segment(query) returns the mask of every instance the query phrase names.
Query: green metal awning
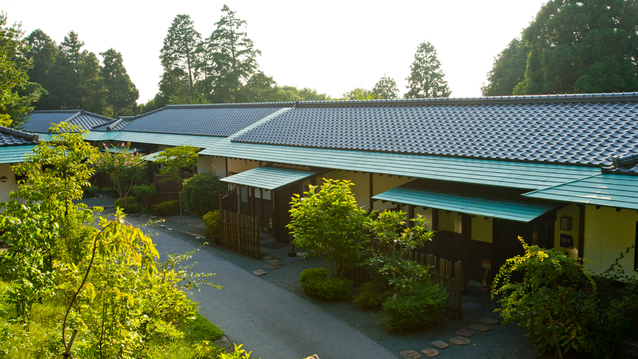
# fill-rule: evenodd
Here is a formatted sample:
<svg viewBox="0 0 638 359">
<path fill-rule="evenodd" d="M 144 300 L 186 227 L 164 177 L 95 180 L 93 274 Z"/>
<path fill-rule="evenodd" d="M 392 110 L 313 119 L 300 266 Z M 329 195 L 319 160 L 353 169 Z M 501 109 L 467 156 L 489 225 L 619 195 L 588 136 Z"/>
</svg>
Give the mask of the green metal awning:
<svg viewBox="0 0 638 359">
<path fill-rule="evenodd" d="M 221 179 L 221 181 L 229 183 L 270 190 L 275 190 L 285 186 L 305 179 L 318 173 L 319 172 L 306 171 L 284 168 L 264 166 L 249 170 L 227 177 Z"/>
<path fill-rule="evenodd" d="M 4 146 L 0 147 L 0 164 L 20 163 L 24 161 L 28 154 L 30 154 L 36 146 L 34 145 L 21 145 L 17 146 Z"/>
<path fill-rule="evenodd" d="M 638 176 L 613 174 L 601 174 L 545 189 L 524 194 L 525 197 L 575 203 L 587 204 L 638 210 Z"/>
<path fill-rule="evenodd" d="M 228 138 L 202 151 L 199 155 L 205 155 L 261 161 L 311 167 L 392 175 L 428 179 L 534 190 L 547 188 L 600 173 L 600 168 L 554 164 L 526 163 L 522 162 L 475 159 L 392 153 L 328 149 L 232 142 Z"/>
<path fill-rule="evenodd" d="M 407 186 L 401 186 L 371 197 L 375 200 L 379 200 L 411 205 L 457 212 L 473 215 L 497 218 L 521 222 L 529 222 L 538 217 L 552 210 L 560 205 L 556 203 L 538 203 L 530 204 L 523 201 L 517 201 L 501 199 L 489 199 L 442 192 L 431 191 Z"/>
</svg>

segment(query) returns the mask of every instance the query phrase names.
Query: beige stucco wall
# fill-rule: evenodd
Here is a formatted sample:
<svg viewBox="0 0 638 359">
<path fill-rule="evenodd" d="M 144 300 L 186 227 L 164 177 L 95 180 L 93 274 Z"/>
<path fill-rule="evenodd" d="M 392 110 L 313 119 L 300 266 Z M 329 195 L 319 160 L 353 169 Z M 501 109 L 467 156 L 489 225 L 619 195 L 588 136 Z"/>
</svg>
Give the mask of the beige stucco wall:
<svg viewBox="0 0 638 359">
<path fill-rule="evenodd" d="M 480 216 L 476 216 L 472 218 L 472 234 L 471 239 L 475 240 L 488 243 L 492 243 L 493 233 L 493 218 L 487 218 Z"/>
<path fill-rule="evenodd" d="M 226 175 L 225 163 L 225 159 L 220 157 L 216 157 L 203 155 L 198 158 L 197 169 L 198 173 L 205 173 L 211 170 L 214 170 L 214 173 L 221 178 L 225 177 Z"/>
<path fill-rule="evenodd" d="M 557 218 L 555 224 L 555 239 L 554 248 L 558 251 L 564 252 L 570 257 L 574 258 L 578 257 L 578 252 L 579 224 L 579 209 L 577 204 L 570 204 L 557 211 Z M 560 247 L 560 234 L 565 234 L 570 235 L 573 239 L 573 249 Z M 560 223 L 561 217 L 572 217 L 572 229 L 569 231 L 560 231 Z M 585 223 L 587 223 L 586 219 Z"/>
<path fill-rule="evenodd" d="M 228 159 L 228 171 L 231 172 L 236 173 L 240 173 L 253 168 L 259 167 L 259 162 L 257 161 L 252 161 L 237 159 Z"/>
<path fill-rule="evenodd" d="M 7 177 L 7 182 L 0 182 L 0 202 L 6 201 L 10 200 L 9 195 L 12 191 L 18 190 L 17 184 L 15 180 L 15 176 L 11 168 L 11 164 L 0 164 L 0 177 Z"/>
<path fill-rule="evenodd" d="M 415 179 L 413 178 L 405 177 L 401 177 L 385 175 L 373 174 L 373 195 L 377 195 L 384 192 L 389 190 L 400 186 Z M 397 207 L 390 202 L 383 203 L 380 201 L 374 201 L 374 210 L 393 209 Z M 407 211 L 407 206 L 405 210 Z"/>
<path fill-rule="evenodd" d="M 438 231 L 448 231 L 456 233 L 462 233 L 462 216 L 457 212 L 452 212 L 448 213 L 444 210 L 439 210 L 438 212 L 439 220 L 438 224 L 439 226 Z"/>
<path fill-rule="evenodd" d="M 634 210 L 623 209 L 617 212 L 615 208 L 605 207 L 601 207 L 597 210 L 595 206 L 587 205 L 585 208 L 585 220 L 584 255 L 586 262 L 585 266 L 596 273 L 604 271 L 629 247 L 635 243 L 636 233 L 636 223 L 638 220 L 638 213 Z M 620 262 L 626 271 L 630 273 L 633 268 L 634 262 L 635 250 L 632 249 Z"/>
</svg>

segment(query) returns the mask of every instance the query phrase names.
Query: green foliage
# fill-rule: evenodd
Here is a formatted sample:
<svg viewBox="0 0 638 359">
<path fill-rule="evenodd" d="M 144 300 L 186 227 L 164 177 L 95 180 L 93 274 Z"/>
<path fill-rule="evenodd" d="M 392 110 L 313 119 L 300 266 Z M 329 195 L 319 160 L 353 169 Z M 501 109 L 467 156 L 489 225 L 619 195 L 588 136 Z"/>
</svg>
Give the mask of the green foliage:
<svg viewBox="0 0 638 359">
<path fill-rule="evenodd" d="M 37 101 L 42 91 L 41 87 L 29 82 L 28 71 L 33 67 L 33 62 L 27 58 L 28 48 L 26 41 L 22 39 L 23 33 L 20 24 L 15 24 L 11 26 L 6 26 L 7 22 L 7 15 L 0 11 L 0 124 L 8 125 L 13 121 L 14 125 L 20 125 L 21 117 L 33 109 L 32 103 Z"/>
<path fill-rule="evenodd" d="M 146 162 L 139 153 L 135 153 L 136 148 L 130 153 L 130 143 L 122 143 L 118 146 L 114 145 L 110 148 L 103 142 L 104 152 L 100 153 L 95 163 L 95 167 L 97 171 L 103 172 L 107 173 L 114 184 L 119 197 L 125 202 L 133 186 L 134 181 L 140 179 L 145 175 L 146 167 Z"/>
<path fill-rule="evenodd" d="M 109 197 L 118 198 L 119 196 L 117 189 L 114 187 L 103 187 L 101 190 L 102 193 L 109 196 Z"/>
<path fill-rule="evenodd" d="M 565 0 L 552 0 L 543 5 L 535 19 L 522 33 L 522 41 L 513 40 L 505 50 L 495 59 L 493 68 L 488 75 L 488 84 L 482 88 L 484 95 L 512 95 L 570 93 L 589 93 L 634 91 L 638 86 L 638 67 L 636 63 L 638 52 L 638 35 L 636 31 L 638 8 L 633 1 L 621 0 L 589 1 Z M 521 77 L 521 68 L 525 78 Z"/>
<path fill-rule="evenodd" d="M 14 173 L 26 177 L 19 181 L 19 188 L 10 196 L 23 198 L 28 204 L 22 205 L 14 201 L 0 203 L 0 207 L 5 209 L 0 218 L 0 241 L 8 245 L 8 249 L 0 256 L 1 268 L 4 277 L 13 280 L 8 292 L 9 302 L 15 306 L 17 315 L 24 321 L 28 320 L 33 304 L 51 297 L 56 272 L 53 268 L 53 262 L 57 259 L 78 260 L 83 251 L 81 247 L 90 231 L 77 228 L 78 224 L 89 223 L 93 213 L 84 206 L 77 206 L 72 202 L 82 198 L 83 188 L 90 185 L 88 181 L 94 172 L 89 167 L 96 155 L 96 149 L 83 141 L 83 133 L 74 133 L 76 127 L 64 123 L 52 128 L 53 136 L 50 142 L 43 141 L 38 144 L 26 161 L 13 167 Z"/>
<path fill-rule="evenodd" d="M 96 197 L 96 196 L 99 191 L 99 187 L 91 185 L 87 187 L 84 187 L 83 190 L 83 198 L 92 198 Z"/>
<path fill-rule="evenodd" d="M 441 321 L 443 316 L 443 310 L 447 307 L 448 295 L 446 290 L 438 284 L 430 283 L 424 283 L 417 286 L 406 289 L 395 296 L 387 299 L 383 304 L 383 310 L 385 314 L 384 322 L 394 331 L 400 333 L 429 327 Z"/>
<path fill-rule="evenodd" d="M 155 185 L 136 185 L 131 188 L 131 193 L 136 197 L 137 201 L 143 203 L 143 208 L 147 210 L 149 209 L 149 201 L 156 192 Z"/>
<path fill-rule="evenodd" d="M 512 95 L 515 86 L 524 80 L 525 71 L 527 59 L 529 52 L 529 47 L 522 41 L 518 39 L 513 39 L 505 49 L 498 55 L 494 59 L 493 66 L 491 70 L 487 73 L 489 82 L 481 87 L 482 96 L 503 96 Z"/>
<path fill-rule="evenodd" d="M 180 194 L 180 200 L 184 209 L 188 212 L 201 216 L 208 212 L 219 209 L 219 195 L 227 192 L 227 187 L 212 170 L 209 172 L 198 174 L 183 181 L 182 190 Z M 204 197 L 202 193 L 206 194 Z"/>
<path fill-rule="evenodd" d="M 363 309 L 377 309 L 381 307 L 384 301 L 393 295 L 393 291 L 389 290 L 387 285 L 380 281 L 364 282 L 359 288 L 359 293 L 353 301 L 356 303 L 358 308 Z"/>
<path fill-rule="evenodd" d="M 233 353 L 223 353 L 220 355 L 220 359 L 249 359 L 252 352 L 246 352 L 246 350 L 242 349 L 242 345 L 232 344 L 234 345 L 234 349 Z"/>
<path fill-rule="evenodd" d="M 136 197 L 132 196 L 123 199 L 121 198 L 114 201 L 114 206 L 117 207 L 121 208 L 125 213 L 134 213 L 139 212 L 142 208 L 142 204 L 136 202 Z"/>
<path fill-rule="evenodd" d="M 77 265 L 58 263 L 56 269 L 62 280 L 58 290 L 72 294 L 68 299 L 67 313 L 63 323 L 62 339 L 66 343 L 66 328 L 77 328 L 82 339 L 73 346 L 74 355 L 85 357 L 93 354 L 99 357 L 113 357 L 118 356 L 139 357 L 144 355 L 151 340 L 157 343 L 167 343 L 183 337 L 184 333 L 178 326 L 194 319 L 197 305 L 188 298 L 187 293 L 198 289 L 200 285 L 207 284 L 206 278 L 213 274 L 192 274 L 189 269 L 195 264 L 183 266 L 182 262 L 191 261 L 194 251 L 179 255 L 168 255 L 168 261 L 157 264 L 158 254 L 149 238 L 144 236 L 140 229 L 125 224 L 119 211 L 114 222 L 100 219 L 100 231 L 95 237 L 90 254 L 85 261 Z"/>
<path fill-rule="evenodd" d="M 539 356 L 549 351 L 560 357 L 569 350 L 577 352 L 591 352 L 592 344 L 587 326 L 595 320 L 594 309 L 596 305 L 595 298 L 592 294 L 595 290 L 595 282 L 578 261 L 552 249 L 548 250 L 528 245 L 519 237 L 525 251 L 524 255 L 508 259 L 494 279 L 492 292 L 493 296 L 502 295 L 500 312 L 505 323 L 513 321 L 530 330 L 529 336 Z M 522 281 L 512 280 L 514 273 L 523 275 Z"/>
<path fill-rule="evenodd" d="M 121 53 L 111 48 L 105 52 L 99 54 L 103 57 L 103 65 L 100 70 L 100 75 L 106 92 L 105 99 L 107 103 L 112 107 L 113 117 L 118 118 L 122 111 L 126 111 L 130 114 L 135 112 L 136 102 L 139 97 L 139 92 L 131 80 L 124 67 Z"/>
<path fill-rule="evenodd" d="M 184 329 L 185 335 L 189 336 L 192 340 L 199 342 L 204 341 L 215 341 L 223 336 L 224 332 L 215 325 L 199 314 L 197 314 L 193 320 L 186 323 L 186 325 Z"/>
<path fill-rule="evenodd" d="M 292 218 L 287 226 L 294 237 L 294 245 L 307 251 L 328 262 L 330 279 L 342 275 L 345 265 L 353 265 L 359 262 L 368 239 L 364 232 L 364 225 L 369 219 L 363 209 L 358 207 L 355 199 L 350 188 L 353 184 L 346 180 L 325 180 L 324 184 L 320 187 L 311 185 L 308 191 L 303 193 L 303 197 L 296 194 L 292 197 L 290 214 Z M 333 265 L 337 264 L 336 271 Z"/>
<path fill-rule="evenodd" d="M 399 91 L 397 87 L 396 82 L 393 78 L 389 77 L 384 74 L 384 75 L 375 85 L 372 90 L 372 93 L 376 95 L 376 98 L 381 99 L 399 99 Z"/>
<path fill-rule="evenodd" d="M 158 153 L 153 161 L 164 166 L 160 170 L 161 175 L 165 176 L 160 182 L 178 182 L 181 186 L 184 170 L 191 170 L 197 165 L 198 153 L 199 149 L 193 146 L 187 145 L 182 145 L 180 146 L 168 148 Z M 181 189 L 178 198 L 179 214 L 182 216 Z"/>
<path fill-rule="evenodd" d="M 235 98 L 242 88 L 257 72 L 258 67 L 257 56 L 261 55 L 261 50 L 255 49 L 254 44 L 245 31 L 246 21 L 236 17 L 236 13 L 225 4 L 222 9 L 222 18 L 215 24 L 216 28 L 205 42 L 205 69 L 206 77 L 202 83 L 205 89 L 204 93 L 210 93 L 208 100 L 212 102 L 236 102 Z"/>
<path fill-rule="evenodd" d="M 218 240 L 220 233 L 220 219 L 219 210 L 208 212 L 208 213 L 204 215 L 202 220 L 203 224 L 206 229 L 206 236 L 213 239 Z"/>
<path fill-rule="evenodd" d="M 328 270 L 325 268 L 310 268 L 303 271 L 300 275 L 300 281 L 304 290 L 307 294 L 328 300 L 346 300 L 350 299 L 353 283 L 352 281 L 345 278 L 327 278 Z"/>
<path fill-rule="evenodd" d="M 440 62 L 438 59 L 436 51 L 430 42 L 423 42 L 417 48 L 413 62 L 410 67 L 411 71 L 410 75 L 405 79 L 409 82 L 407 86 L 408 92 L 403 96 L 408 99 L 423 98 L 450 97 L 451 93 L 442 71 Z"/>
<path fill-rule="evenodd" d="M 377 94 L 370 90 L 365 89 L 361 88 L 356 88 L 352 90 L 343 94 L 345 100 L 371 100 L 379 98 Z"/>
<path fill-rule="evenodd" d="M 395 248 L 392 254 L 381 253 L 372 249 L 365 263 L 374 268 L 380 276 L 384 277 L 389 285 L 398 292 L 414 286 L 429 278 L 428 267 L 408 258 L 408 253 L 423 245 L 432 239 L 434 232 L 427 226 L 424 218 L 419 215 L 417 218 L 411 219 L 413 226 L 409 228 L 405 228 L 406 213 L 402 211 L 384 211 L 379 213 L 378 218 L 365 224 L 366 227 L 378 242 L 393 246 Z"/>
<path fill-rule="evenodd" d="M 169 216 L 179 214 L 179 204 L 178 200 L 172 200 L 170 201 L 166 201 L 153 206 L 153 211 L 163 216 Z"/>
</svg>

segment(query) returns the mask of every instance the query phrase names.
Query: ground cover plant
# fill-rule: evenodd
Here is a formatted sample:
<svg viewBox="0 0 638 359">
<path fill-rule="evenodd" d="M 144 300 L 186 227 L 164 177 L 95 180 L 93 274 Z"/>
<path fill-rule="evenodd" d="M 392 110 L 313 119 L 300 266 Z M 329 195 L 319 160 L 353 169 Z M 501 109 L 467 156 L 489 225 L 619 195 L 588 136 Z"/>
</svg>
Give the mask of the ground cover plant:
<svg viewBox="0 0 638 359">
<path fill-rule="evenodd" d="M 514 322 L 530 331 L 528 335 L 539 356 L 548 352 L 562 359 L 565 354 L 589 355 L 607 358 L 611 357 L 623 331 L 629 327 L 632 313 L 638 311 L 638 303 L 635 299 L 638 294 L 638 279 L 635 272 L 626 275 L 619 263 L 619 259 L 629 252 L 630 248 L 606 271 L 596 277 L 590 274 L 578 259 L 568 257 L 563 253 L 528 245 L 519 237 L 526 254 L 509 259 L 501 268 L 493 283 L 493 297 L 499 296 L 502 307 L 500 311 L 505 323 Z"/>
</svg>

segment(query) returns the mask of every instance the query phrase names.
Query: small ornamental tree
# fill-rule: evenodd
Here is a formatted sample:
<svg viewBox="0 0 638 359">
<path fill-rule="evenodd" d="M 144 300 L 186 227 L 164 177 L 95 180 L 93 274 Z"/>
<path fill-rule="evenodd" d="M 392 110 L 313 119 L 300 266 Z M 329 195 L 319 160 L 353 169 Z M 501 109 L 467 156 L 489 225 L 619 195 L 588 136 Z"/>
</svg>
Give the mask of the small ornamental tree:
<svg viewBox="0 0 638 359">
<path fill-rule="evenodd" d="M 320 187 L 311 185 L 308 191 L 303 193 L 303 197 L 297 194 L 292 198 L 291 221 L 287 226 L 294 238 L 295 245 L 328 262 L 330 278 L 343 276 L 344 264 L 353 264 L 358 263 L 368 240 L 364 230 L 364 225 L 369 219 L 364 210 L 358 206 L 350 188 L 353 184 L 346 180 L 323 180 L 326 182 Z"/>
<path fill-rule="evenodd" d="M 166 176 L 160 182 L 178 182 L 181 187 L 184 169 L 191 170 L 196 166 L 198 158 L 198 148 L 188 145 L 182 145 L 176 147 L 168 148 L 163 151 L 159 152 L 153 161 L 164 166 L 160 171 L 160 174 Z M 179 191 L 178 194 L 178 199 L 180 203 L 180 215 L 182 215 L 182 206 Z"/>
<path fill-rule="evenodd" d="M 376 269 L 378 273 L 386 279 L 388 284 L 394 288 L 396 293 L 411 288 L 429 277 L 428 267 L 405 256 L 432 239 L 434 233 L 426 224 L 425 218 L 420 215 L 410 220 L 415 224 L 409 228 L 405 228 L 406 220 L 406 213 L 402 211 L 384 211 L 379 213 L 378 218 L 366 223 L 366 227 L 372 234 L 374 239 L 384 244 L 392 245 L 394 249 L 392 254 L 381 253 L 372 249 L 366 263 Z"/>
<path fill-rule="evenodd" d="M 136 179 L 140 179 L 144 177 L 146 166 L 146 162 L 140 154 L 136 153 L 135 147 L 131 153 L 130 148 L 130 142 L 128 143 L 122 143 L 118 146 L 112 145 L 110 148 L 103 142 L 104 152 L 99 155 L 95 165 L 97 170 L 108 174 L 114 185 L 120 199 L 125 203 Z"/>
</svg>

